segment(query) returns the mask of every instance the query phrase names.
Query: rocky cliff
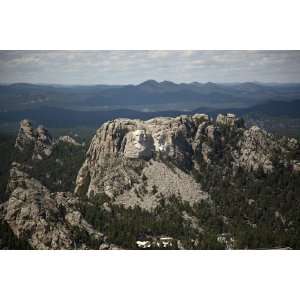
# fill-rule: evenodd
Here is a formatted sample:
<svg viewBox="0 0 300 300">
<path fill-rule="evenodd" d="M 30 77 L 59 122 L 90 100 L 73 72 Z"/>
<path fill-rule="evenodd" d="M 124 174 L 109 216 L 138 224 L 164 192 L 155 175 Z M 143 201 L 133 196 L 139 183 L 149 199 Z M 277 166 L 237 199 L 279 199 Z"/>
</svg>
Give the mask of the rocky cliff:
<svg viewBox="0 0 300 300">
<path fill-rule="evenodd" d="M 40 125 L 36 128 L 34 128 L 29 120 L 25 119 L 20 122 L 20 126 L 18 134 L 16 139 L 15 146 L 16 150 L 21 154 L 28 159 L 37 160 L 41 160 L 48 157 L 52 154 L 54 147 L 59 143 L 70 144 L 76 146 L 82 146 L 75 139 L 69 136 L 61 136 L 56 139 L 53 138 L 48 130 L 44 126 Z"/>
<path fill-rule="evenodd" d="M 193 203 L 209 199 L 209 195 L 201 189 L 201 183 L 195 181 L 193 174 L 207 165 L 220 163 L 221 158 L 227 156 L 233 170 L 240 167 L 249 171 L 256 170 L 261 167 L 266 173 L 272 170 L 272 152 L 277 151 L 282 151 L 281 146 L 277 145 L 273 137 L 257 127 L 244 128 L 243 122 L 232 114 L 224 115 L 219 115 L 215 121 L 210 120 L 208 116 L 203 114 L 198 114 L 191 116 L 181 116 L 174 118 L 157 118 L 146 121 L 123 119 L 117 119 L 106 123 L 97 130 L 86 155 L 86 159 L 77 177 L 75 193 L 79 195 L 85 194 L 89 197 L 99 194 L 104 193 L 117 203 L 127 206 L 139 205 L 143 208 L 150 209 L 156 206 L 162 198 L 168 198 L 174 195 L 187 202 Z M 216 156 L 218 152 L 221 157 Z"/>
<path fill-rule="evenodd" d="M 76 194 L 87 194 L 89 197 L 100 193 L 104 193 L 117 203 L 127 206 L 138 205 L 149 210 L 158 204 L 161 198 L 167 198 L 174 195 L 192 203 L 208 198 L 207 193 L 203 192 L 198 184 L 189 173 L 193 167 L 193 144 L 200 124 L 208 121 L 208 117 L 204 115 L 195 115 L 193 116 L 182 116 L 175 118 L 157 118 L 147 121 L 123 119 L 119 119 L 106 123 L 96 132 L 86 156 L 86 160 L 77 177 Z"/>
<path fill-rule="evenodd" d="M 93 240 L 99 243 L 103 242 L 103 235 L 92 228 L 85 220 L 82 216 L 78 208 L 78 199 L 69 193 L 52 193 L 36 179 L 31 177 L 26 173 L 20 170 L 21 165 L 14 163 L 10 172 L 10 180 L 8 186 L 8 190 L 10 195 L 8 201 L 4 203 L 2 209 L 4 213 L 4 219 L 9 225 L 18 238 L 27 240 L 34 249 L 63 249 L 88 248 L 85 242 L 77 239 L 76 234 L 80 233 L 85 233 Z"/>
<path fill-rule="evenodd" d="M 79 199 L 69 192 L 53 192 L 41 182 L 41 179 L 48 177 L 49 173 L 41 174 L 38 179 L 34 177 L 37 168 L 49 159 L 59 143 L 71 144 L 78 148 L 76 141 L 67 137 L 63 137 L 56 142 L 51 136 L 46 128 L 40 126 L 35 130 L 27 119 L 20 122 L 20 128 L 15 145 L 15 160 L 11 166 L 6 192 L 7 196 L 7 200 L 0 205 L 0 221 L 8 224 L 16 237 L 21 240 L 28 242 L 33 249 L 87 249 L 91 248 L 96 249 L 100 247 L 112 248 L 113 245 L 105 243 L 106 237 L 100 232 L 93 229 L 91 225 L 87 222 L 80 211 L 80 204 Z"/>
<path fill-rule="evenodd" d="M 24 120 L 20 122 L 20 127 L 18 135 L 16 139 L 15 147 L 21 152 L 27 154 L 27 152 L 31 152 L 32 156 L 30 157 L 34 160 L 40 160 L 51 155 L 54 141 L 47 129 L 42 126 L 38 126 L 35 130 L 32 126 L 31 122 L 28 120 Z"/>
</svg>

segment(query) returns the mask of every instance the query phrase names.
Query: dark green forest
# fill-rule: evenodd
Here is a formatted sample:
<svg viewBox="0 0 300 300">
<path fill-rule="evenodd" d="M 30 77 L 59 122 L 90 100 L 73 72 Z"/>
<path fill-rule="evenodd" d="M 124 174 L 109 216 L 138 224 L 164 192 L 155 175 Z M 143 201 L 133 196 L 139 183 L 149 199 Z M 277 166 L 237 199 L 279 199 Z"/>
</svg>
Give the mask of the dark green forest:
<svg viewBox="0 0 300 300">
<path fill-rule="evenodd" d="M 6 135 L 1 135 L 0 133 L 0 203 L 4 201 L 6 187 L 9 174 L 9 171 L 11 163 L 13 159 L 14 153 L 14 149 L 15 137 Z"/>
<path fill-rule="evenodd" d="M 184 211 L 195 213 L 188 203 L 182 201 L 174 196 L 168 199 L 162 199 L 160 205 L 156 207 L 153 211 L 146 211 L 137 206 L 132 208 L 125 208 L 122 206 L 108 204 L 106 195 L 98 195 L 91 199 L 81 201 L 81 210 L 88 221 L 97 229 L 105 233 L 109 240 L 111 242 L 126 249 L 136 249 L 136 241 L 140 239 L 143 240 L 148 237 L 169 236 L 181 241 L 183 246 L 191 249 L 195 248 L 206 249 L 220 249 L 224 248 L 221 244 L 217 242 L 215 232 L 208 231 L 199 235 L 199 232 L 192 227 L 190 223 L 184 220 L 182 213 Z M 199 239 L 199 244 L 196 248 L 190 240 L 195 238 Z M 178 247 L 173 245 L 172 250 Z M 105 209 L 103 205 L 106 201 Z"/>
<path fill-rule="evenodd" d="M 86 147 L 78 146 L 61 142 L 59 142 L 55 147 L 51 156 L 45 159 L 32 161 L 31 164 L 33 167 L 31 170 L 30 175 L 35 178 L 39 179 L 43 184 L 53 192 L 60 191 L 74 191 L 75 185 L 76 177 L 81 166 L 84 160 L 86 151 Z"/>
</svg>

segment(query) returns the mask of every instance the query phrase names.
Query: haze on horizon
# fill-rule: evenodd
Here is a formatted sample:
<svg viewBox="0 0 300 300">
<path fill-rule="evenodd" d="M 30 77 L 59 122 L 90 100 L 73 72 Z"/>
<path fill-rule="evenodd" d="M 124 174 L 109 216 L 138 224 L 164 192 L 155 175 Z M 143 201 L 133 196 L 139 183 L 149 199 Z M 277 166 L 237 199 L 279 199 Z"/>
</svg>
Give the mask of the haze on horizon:
<svg viewBox="0 0 300 300">
<path fill-rule="evenodd" d="M 275 82 L 279 83 L 300 82 L 300 51 L 179 51 L 175 50 L 165 51 L 134 51 L 130 50 L 94 51 L 75 51 L 0 51 L 0 82 L 5 83 L 28 82 L 26 83 L 81 85 L 104 84 L 137 84 L 149 79 L 160 81 L 169 80 L 177 83 L 184 82 L 213 82 L 222 83 L 255 81 L 262 82 Z"/>
</svg>

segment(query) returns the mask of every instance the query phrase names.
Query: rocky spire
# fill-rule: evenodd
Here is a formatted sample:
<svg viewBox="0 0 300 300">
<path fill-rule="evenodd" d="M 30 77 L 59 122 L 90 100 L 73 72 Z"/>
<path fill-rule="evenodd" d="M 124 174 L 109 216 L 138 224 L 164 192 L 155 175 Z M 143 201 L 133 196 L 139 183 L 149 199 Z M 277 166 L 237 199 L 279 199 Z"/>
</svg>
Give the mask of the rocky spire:
<svg viewBox="0 0 300 300">
<path fill-rule="evenodd" d="M 51 155 L 54 143 L 53 139 L 46 128 L 40 125 L 37 129 L 34 129 L 30 121 L 26 119 L 20 122 L 20 128 L 16 139 L 15 148 L 20 152 L 33 159 L 42 159 Z"/>
<path fill-rule="evenodd" d="M 20 151 L 24 151 L 27 147 L 32 145 L 35 141 L 35 135 L 34 130 L 30 121 L 26 119 L 25 119 L 20 122 L 20 126 L 17 138 L 16 139 L 15 147 Z"/>
<path fill-rule="evenodd" d="M 236 114 L 228 113 L 225 115 L 219 114 L 217 117 L 216 122 L 218 125 L 233 126 L 237 125 L 239 121 L 239 119 L 234 115 Z"/>
<path fill-rule="evenodd" d="M 53 147 L 53 139 L 52 137 L 46 128 L 41 125 L 40 124 L 36 130 L 36 140 L 32 158 L 35 159 L 43 159 L 43 157 L 47 157 L 51 155 Z"/>
</svg>

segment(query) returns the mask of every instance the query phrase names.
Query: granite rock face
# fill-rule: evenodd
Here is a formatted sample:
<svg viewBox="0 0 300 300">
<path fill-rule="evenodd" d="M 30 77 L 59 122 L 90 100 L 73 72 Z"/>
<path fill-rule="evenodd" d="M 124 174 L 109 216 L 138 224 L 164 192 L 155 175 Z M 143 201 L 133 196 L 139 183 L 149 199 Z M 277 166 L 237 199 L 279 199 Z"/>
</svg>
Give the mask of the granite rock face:
<svg viewBox="0 0 300 300">
<path fill-rule="evenodd" d="M 15 143 L 15 147 L 18 152 L 23 154 L 27 157 L 29 157 L 33 160 L 43 160 L 51 155 L 55 147 L 58 143 L 62 143 L 69 144 L 76 146 L 83 146 L 73 138 L 69 136 L 61 136 L 55 140 L 44 126 L 40 125 L 35 129 L 29 120 L 25 119 L 20 122 L 20 126 L 18 134 Z"/>
<path fill-rule="evenodd" d="M 82 145 L 75 140 L 75 139 L 71 137 L 66 135 L 67 136 L 60 136 L 57 141 L 58 142 L 62 142 L 67 144 L 71 144 L 76 146 L 80 146 Z"/>
<path fill-rule="evenodd" d="M 15 142 L 16 155 L 16 159 L 11 166 L 8 183 L 6 189 L 7 200 L 0 205 L 0 218 L 8 224 L 16 237 L 27 241 L 33 249 L 87 249 L 100 247 L 103 243 L 110 246 L 105 237 L 102 233 L 96 230 L 86 221 L 81 212 L 79 198 L 68 192 L 51 192 L 38 178 L 34 178 L 32 171 L 35 165 L 35 160 L 43 160 L 53 155 L 53 151 L 58 142 L 54 140 L 49 133 L 47 129 L 42 126 L 34 129 L 28 120 L 23 120 L 20 124 L 19 132 Z M 64 138 L 59 140 L 59 142 L 68 143 L 74 143 L 68 139 Z M 85 241 L 84 237 L 88 237 Z"/>
<path fill-rule="evenodd" d="M 103 234 L 94 230 L 84 219 L 78 208 L 79 202 L 78 198 L 70 193 L 60 192 L 56 193 L 52 193 L 36 179 L 31 177 L 23 171 L 18 163 L 14 163 L 10 172 L 10 179 L 8 184 L 9 200 L 2 204 L 2 212 L 4 219 L 18 238 L 27 240 L 33 249 L 85 249 L 89 247 L 83 242 L 77 242 L 75 232 L 85 232 L 92 239 L 96 240 L 100 245 L 104 238 Z"/>
<path fill-rule="evenodd" d="M 36 130 L 36 139 L 34 148 L 33 153 L 33 159 L 38 159 L 40 160 L 44 158 L 42 157 L 47 157 L 51 155 L 53 148 L 53 144 L 54 142 L 52 137 L 46 128 L 40 125 Z"/>
<path fill-rule="evenodd" d="M 161 197 L 169 197 L 176 196 L 190 202 L 200 201 L 208 198 L 208 194 L 203 192 L 193 178 L 187 174 L 192 168 L 193 149 L 192 144 L 200 124 L 208 121 L 208 117 L 204 115 L 196 115 L 192 116 L 180 116 L 176 118 L 157 118 L 146 121 L 123 119 L 119 119 L 105 123 L 97 132 L 92 141 L 86 156 L 87 158 L 78 174 L 75 194 L 85 194 L 89 197 L 100 193 L 104 193 L 116 202 L 128 206 L 138 205 L 149 210 L 156 205 Z"/>
<path fill-rule="evenodd" d="M 40 160 L 51 155 L 52 151 L 53 151 L 54 141 L 48 130 L 41 125 L 34 129 L 30 121 L 25 119 L 20 122 L 20 127 L 18 135 L 16 139 L 15 147 L 19 152 L 24 153 L 27 157 L 30 153 L 32 160 Z"/>
<path fill-rule="evenodd" d="M 240 152 L 237 158 L 237 162 L 239 166 L 243 167 L 249 171 L 257 171 L 260 166 L 263 169 L 265 173 L 271 172 L 273 168 L 272 159 L 272 154 L 275 151 L 281 151 L 281 149 L 272 136 L 265 131 L 256 126 L 252 126 L 250 129 L 244 131 L 243 135 L 239 142 L 239 150 Z"/>
<path fill-rule="evenodd" d="M 16 139 L 15 146 L 19 151 L 24 151 L 26 147 L 27 147 L 34 143 L 36 138 L 34 131 L 34 130 L 30 121 L 26 119 L 25 119 L 20 122 L 20 126 L 18 135 Z"/>
<path fill-rule="evenodd" d="M 201 183 L 196 183 L 192 175 L 193 171 L 203 167 L 203 162 L 207 165 L 219 164 L 219 157 L 226 156 L 229 160 L 232 168 L 240 167 L 250 172 L 262 168 L 265 173 L 271 172 L 273 168 L 273 152 L 283 152 L 283 147 L 277 144 L 273 136 L 256 127 L 245 128 L 242 121 L 232 114 L 218 115 L 215 121 L 209 119 L 207 115 L 201 114 L 190 116 L 183 115 L 175 118 L 157 118 L 146 121 L 123 119 L 118 119 L 107 122 L 98 130 L 93 138 L 84 163 L 78 174 L 76 183 L 75 194 L 91 196 L 104 193 L 116 203 L 120 203 L 126 206 L 138 205 L 146 209 L 150 209 L 156 206 L 162 198 L 168 198 L 175 196 L 191 203 L 204 200 L 209 200 L 209 195 L 201 190 Z"/>
<path fill-rule="evenodd" d="M 238 123 L 239 119 L 233 114 L 229 113 L 226 115 L 219 114 L 217 117 L 216 122 L 219 125 L 232 126 L 234 126 Z"/>
<path fill-rule="evenodd" d="M 124 142 L 125 146 L 124 147 L 124 157 L 131 158 L 137 158 L 148 159 L 152 157 L 154 148 L 152 135 L 146 134 L 146 133 L 144 129 L 140 129 L 133 131 L 126 134 Z"/>
</svg>

